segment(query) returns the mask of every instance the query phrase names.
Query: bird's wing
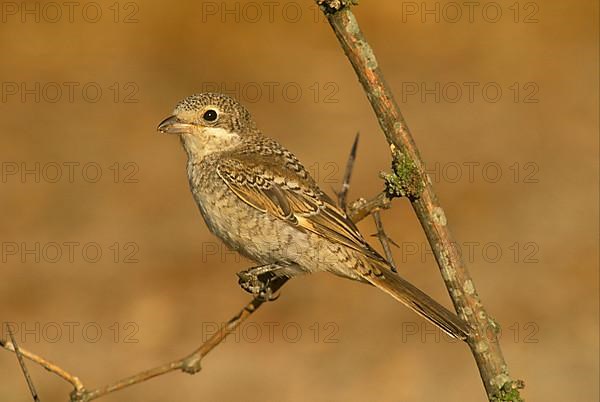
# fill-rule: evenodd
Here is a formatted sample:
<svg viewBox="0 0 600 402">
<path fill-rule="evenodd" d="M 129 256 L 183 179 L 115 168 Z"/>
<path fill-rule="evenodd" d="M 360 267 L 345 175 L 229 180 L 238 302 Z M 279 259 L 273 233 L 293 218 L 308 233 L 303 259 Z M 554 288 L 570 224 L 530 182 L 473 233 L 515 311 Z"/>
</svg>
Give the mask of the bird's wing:
<svg viewBox="0 0 600 402">
<path fill-rule="evenodd" d="M 365 241 L 354 224 L 340 208 L 325 194 L 321 191 L 299 162 L 290 154 L 286 157 L 270 154 L 268 157 L 260 153 L 241 153 L 219 159 L 217 172 L 231 190 L 243 201 L 256 209 L 286 221 L 300 230 L 310 231 L 334 243 L 340 243 L 357 251 L 366 257 L 363 268 L 356 271 L 365 280 L 387 293 L 436 325 L 451 336 L 465 340 L 470 330 L 460 319 L 414 286 L 390 271 L 388 263 L 373 249 Z"/>
<path fill-rule="evenodd" d="M 217 171 L 219 175 L 233 192 L 243 201 L 256 209 L 286 221 L 302 230 L 308 230 L 334 243 L 340 243 L 377 260 L 384 260 L 381 256 L 367 244 L 355 225 L 340 208 L 336 206 L 333 200 L 320 190 L 308 173 L 295 158 L 285 163 L 278 163 L 277 158 L 256 154 L 238 153 L 221 159 L 218 164 Z"/>
</svg>

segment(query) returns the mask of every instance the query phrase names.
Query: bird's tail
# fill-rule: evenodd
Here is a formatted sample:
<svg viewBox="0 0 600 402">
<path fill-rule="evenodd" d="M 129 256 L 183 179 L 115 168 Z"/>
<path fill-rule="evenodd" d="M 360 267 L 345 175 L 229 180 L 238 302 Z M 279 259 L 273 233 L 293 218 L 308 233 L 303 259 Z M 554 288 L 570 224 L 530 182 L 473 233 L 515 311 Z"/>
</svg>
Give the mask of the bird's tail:
<svg viewBox="0 0 600 402">
<path fill-rule="evenodd" d="M 381 290 L 387 293 L 438 327 L 451 337 L 462 340 L 466 340 L 469 334 L 468 326 L 456 315 L 448 310 L 416 287 L 393 272 L 382 262 L 370 259 L 368 259 L 372 268 L 371 272 L 362 275 L 364 279 Z"/>
</svg>

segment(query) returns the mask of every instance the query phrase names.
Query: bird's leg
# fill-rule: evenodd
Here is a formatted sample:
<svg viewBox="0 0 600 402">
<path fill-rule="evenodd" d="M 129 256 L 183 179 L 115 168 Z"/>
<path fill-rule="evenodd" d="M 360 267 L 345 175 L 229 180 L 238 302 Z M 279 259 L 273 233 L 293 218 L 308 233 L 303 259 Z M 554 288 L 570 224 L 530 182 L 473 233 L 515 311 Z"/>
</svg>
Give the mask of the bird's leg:
<svg viewBox="0 0 600 402">
<path fill-rule="evenodd" d="M 287 276 L 282 274 L 281 272 L 284 268 L 284 266 L 277 264 L 266 264 L 268 265 L 257 266 L 237 273 L 239 280 L 238 282 L 244 290 L 266 301 L 271 301 L 276 300 L 278 296 L 274 296 L 273 288 L 278 288 L 280 287 L 275 285 L 275 282 L 281 280 L 287 280 Z"/>
</svg>

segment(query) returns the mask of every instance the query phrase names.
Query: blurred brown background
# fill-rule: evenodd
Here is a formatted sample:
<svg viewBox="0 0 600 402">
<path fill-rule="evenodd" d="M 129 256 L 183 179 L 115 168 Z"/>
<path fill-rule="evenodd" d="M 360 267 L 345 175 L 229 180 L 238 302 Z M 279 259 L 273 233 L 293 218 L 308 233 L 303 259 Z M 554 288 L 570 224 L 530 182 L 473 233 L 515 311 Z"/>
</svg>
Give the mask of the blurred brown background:
<svg viewBox="0 0 600 402">
<path fill-rule="evenodd" d="M 176 138 L 158 135 L 154 128 L 183 96 L 208 89 L 225 89 L 244 100 L 266 134 L 277 138 L 301 158 L 327 192 L 338 186 L 355 131 L 362 134 L 350 197 L 372 196 L 383 188 L 377 173 L 390 167 L 387 146 L 353 72 L 330 29 L 309 0 L 295 2 L 81 2 L 71 6 L 42 2 L 3 2 L 0 40 L 2 85 L 0 155 L 2 173 L 0 187 L 2 257 L 0 287 L 0 322 L 18 323 L 20 345 L 53 360 L 80 377 L 91 388 L 187 354 L 250 299 L 237 285 L 236 272 L 252 264 L 229 252 L 209 234 L 188 191 L 183 152 Z M 598 401 L 598 3 L 593 1 L 485 2 L 470 10 L 461 3 L 388 1 L 364 2 L 354 10 L 411 127 L 484 303 L 503 328 L 502 347 L 512 374 L 527 381 L 524 396 L 531 401 Z M 326 275 L 298 279 L 286 286 L 280 299 L 260 310 L 240 332 L 204 359 L 202 372 L 194 377 L 174 373 L 109 396 L 103 400 L 252 401 L 483 401 L 484 391 L 468 348 L 448 341 L 406 309 L 372 288 Z M 425 246 L 425 238 L 407 201 L 401 200 L 383 214 L 390 235 L 401 247 L 394 251 L 402 273 L 446 305 L 451 305 L 434 261 Z M 0 400 L 27 401 L 30 397 L 14 356 L 0 350 Z M 28 364 L 43 401 L 65 401 L 70 388 L 58 378 Z M 369 219 L 360 225 L 365 236 L 375 232 Z"/>
</svg>

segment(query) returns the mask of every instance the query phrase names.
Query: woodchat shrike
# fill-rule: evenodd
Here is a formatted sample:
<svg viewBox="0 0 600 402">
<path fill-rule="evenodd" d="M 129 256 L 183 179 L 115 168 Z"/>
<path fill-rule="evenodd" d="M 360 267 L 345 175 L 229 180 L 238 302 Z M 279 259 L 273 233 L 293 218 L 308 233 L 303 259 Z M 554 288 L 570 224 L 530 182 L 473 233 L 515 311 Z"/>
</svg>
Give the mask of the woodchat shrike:
<svg viewBox="0 0 600 402">
<path fill-rule="evenodd" d="M 452 337 L 465 340 L 468 334 L 468 326 L 455 315 L 391 270 L 389 263 L 367 243 L 355 225 L 335 202 L 319 188 L 314 180 L 295 156 L 276 141 L 262 134 L 250 114 L 240 103 L 225 94 L 203 93 L 190 96 L 177 104 L 172 115 L 161 122 L 158 127 L 160 132 L 178 135 L 188 156 L 187 171 L 191 192 L 210 231 L 231 247 L 260 265 L 239 274 L 242 287 L 256 294 L 269 296 L 269 280 L 278 277 L 292 277 L 303 274 L 324 271 L 357 281 L 372 284 L 430 321 Z"/>
</svg>

